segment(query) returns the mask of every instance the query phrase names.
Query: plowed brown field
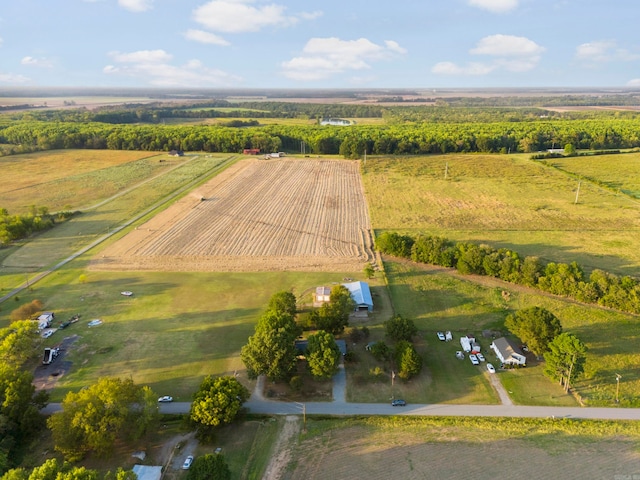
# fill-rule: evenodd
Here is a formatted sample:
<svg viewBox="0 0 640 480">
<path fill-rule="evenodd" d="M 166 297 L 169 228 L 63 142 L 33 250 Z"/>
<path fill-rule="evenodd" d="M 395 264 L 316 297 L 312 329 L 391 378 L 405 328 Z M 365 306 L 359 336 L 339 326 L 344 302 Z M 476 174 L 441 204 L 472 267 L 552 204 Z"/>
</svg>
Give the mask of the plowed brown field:
<svg viewBox="0 0 640 480">
<path fill-rule="evenodd" d="M 360 175 L 358 162 L 316 159 L 254 160 L 247 159 L 236 164 L 103 251 L 92 263 L 92 268 L 100 270 L 199 271 L 329 271 L 346 272 L 362 270 L 364 263 L 374 260 L 368 211 Z"/>
</svg>

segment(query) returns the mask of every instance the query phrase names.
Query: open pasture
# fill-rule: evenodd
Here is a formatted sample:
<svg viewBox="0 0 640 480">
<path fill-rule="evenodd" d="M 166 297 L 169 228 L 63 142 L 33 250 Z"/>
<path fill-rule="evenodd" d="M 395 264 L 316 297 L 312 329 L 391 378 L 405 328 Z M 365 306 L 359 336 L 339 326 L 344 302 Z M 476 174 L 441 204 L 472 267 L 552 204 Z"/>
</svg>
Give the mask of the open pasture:
<svg viewBox="0 0 640 480">
<path fill-rule="evenodd" d="M 584 342 L 588 349 L 584 375 L 573 382 L 574 390 L 587 406 L 614 406 L 616 390 L 615 373 L 622 375 L 619 394 L 620 406 L 637 407 L 640 401 L 640 359 L 637 354 L 640 336 L 637 330 L 637 316 L 618 312 L 549 295 L 539 291 L 507 283 L 491 277 L 465 276 L 444 268 L 394 261 L 385 263 L 390 293 L 396 313 L 414 320 L 427 347 L 424 354 L 425 373 L 420 375 L 418 382 L 427 374 L 431 380 L 427 388 L 413 392 L 409 385 L 404 394 L 411 403 L 475 403 L 467 399 L 475 397 L 477 403 L 491 403 L 485 400 L 477 401 L 487 381 L 483 368 L 472 367 L 467 360 L 461 362 L 456 359 L 454 352 L 460 349 L 458 338 L 469 333 L 476 334 L 488 362 L 499 365 L 495 355 L 489 348 L 491 338 L 482 338 L 483 329 L 508 333 L 504 328 L 504 320 L 509 313 L 534 306 L 540 306 L 554 313 L 559 319 L 564 331 L 575 334 Z M 531 357 L 526 369 L 501 371 L 497 372 L 515 404 L 531 405 L 576 406 L 579 402 L 571 395 L 565 394 L 558 384 L 543 375 L 544 365 Z M 439 342 L 434 332 L 451 330 L 455 338 L 452 343 Z M 510 292 L 507 297 L 502 297 L 502 291 Z"/>
<path fill-rule="evenodd" d="M 384 480 L 391 478 L 412 479 L 488 479 L 517 477 L 543 479 L 603 479 L 630 478 L 640 472 L 640 455 L 637 448 L 639 438 L 637 428 L 628 423 L 616 422 L 579 422 L 568 420 L 413 418 L 381 418 L 325 420 L 311 419 L 308 423 L 308 431 L 292 449 L 290 468 L 282 478 L 289 480 L 307 479 L 330 480 L 337 478 Z"/>
<path fill-rule="evenodd" d="M 371 158 L 367 160 L 364 182 L 371 213 L 372 224 L 376 230 L 390 230 L 441 235 L 454 241 L 471 241 L 512 249 L 523 255 L 536 255 L 548 261 L 567 262 L 576 261 L 587 269 L 599 268 L 616 273 L 640 275 L 640 205 L 637 201 L 600 187 L 594 183 L 582 180 L 578 200 L 575 204 L 578 182 L 575 177 L 531 160 L 525 155 L 448 155 L 398 158 Z M 640 169 L 632 181 L 640 178 Z"/>
<path fill-rule="evenodd" d="M 184 161 L 184 159 L 177 160 L 164 154 L 150 152 L 99 150 L 59 150 L 37 153 L 0 157 L 0 165 L 5 181 L 0 184 L 0 207 L 5 208 L 12 214 L 26 213 L 30 205 L 45 206 L 53 212 L 67 208 L 76 209 L 88 206 L 93 202 L 106 198 L 145 179 Z"/>
<path fill-rule="evenodd" d="M 581 178 L 589 179 L 597 182 L 613 191 L 635 197 L 640 199 L 640 153 L 635 152 L 623 154 L 590 156 L 549 159 L 548 163 L 565 171 L 570 172 Z"/>
<path fill-rule="evenodd" d="M 374 260 L 367 206 L 363 193 L 358 162 L 326 160 L 284 160 L 270 161 L 247 159 L 236 164 L 101 252 L 94 260 L 92 268 L 104 270 L 229 271 L 361 271 L 365 263 Z"/>
</svg>

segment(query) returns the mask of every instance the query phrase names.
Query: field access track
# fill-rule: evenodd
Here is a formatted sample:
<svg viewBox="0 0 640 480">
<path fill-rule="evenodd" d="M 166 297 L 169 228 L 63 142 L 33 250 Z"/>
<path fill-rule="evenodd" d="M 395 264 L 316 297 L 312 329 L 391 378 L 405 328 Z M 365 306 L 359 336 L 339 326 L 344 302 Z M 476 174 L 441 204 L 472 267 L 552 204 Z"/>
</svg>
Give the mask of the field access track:
<svg viewBox="0 0 640 480">
<path fill-rule="evenodd" d="M 360 175 L 358 162 L 317 159 L 302 159 L 260 160 L 248 159 L 239 162 L 110 246 L 95 259 L 91 268 L 102 270 L 193 271 L 360 271 L 365 263 L 374 260 L 368 211 Z"/>
</svg>

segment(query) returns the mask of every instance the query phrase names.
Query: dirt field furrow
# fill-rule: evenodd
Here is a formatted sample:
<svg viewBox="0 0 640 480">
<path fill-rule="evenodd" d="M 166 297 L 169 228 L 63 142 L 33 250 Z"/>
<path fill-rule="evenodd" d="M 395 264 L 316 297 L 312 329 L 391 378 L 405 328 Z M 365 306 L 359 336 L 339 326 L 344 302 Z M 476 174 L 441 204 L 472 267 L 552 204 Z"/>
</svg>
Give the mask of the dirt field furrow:
<svg viewBox="0 0 640 480">
<path fill-rule="evenodd" d="M 215 271 L 261 271 L 284 270 L 357 271 L 374 257 L 370 240 L 370 224 L 358 162 L 317 159 L 301 159 L 262 160 L 248 159 L 238 163 L 176 203 L 105 250 L 92 263 L 92 268 L 102 270 Z"/>
</svg>

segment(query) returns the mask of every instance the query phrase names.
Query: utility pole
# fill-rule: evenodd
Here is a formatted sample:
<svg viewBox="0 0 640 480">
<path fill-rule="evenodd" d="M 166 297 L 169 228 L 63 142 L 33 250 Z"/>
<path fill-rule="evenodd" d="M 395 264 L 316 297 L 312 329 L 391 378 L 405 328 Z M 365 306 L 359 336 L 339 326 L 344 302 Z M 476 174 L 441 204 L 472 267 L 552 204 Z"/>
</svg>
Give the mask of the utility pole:
<svg viewBox="0 0 640 480">
<path fill-rule="evenodd" d="M 576 193 L 575 201 L 574 204 L 576 204 L 578 203 L 579 195 L 580 191 L 581 181 L 579 181 L 578 186 Z"/>
<path fill-rule="evenodd" d="M 448 161 L 445 165 L 445 173 L 444 177 L 446 181 L 448 178 Z"/>
<path fill-rule="evenodd" d="M 616 390 L 615 403 L 618 404 L 619 402 L 619 387 L 620 383 L 621 375 L 616 373 L 616 383 L 617 381 Z"/>
</svg>

